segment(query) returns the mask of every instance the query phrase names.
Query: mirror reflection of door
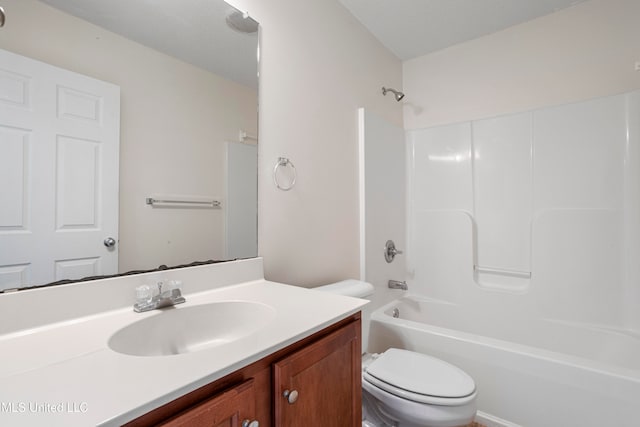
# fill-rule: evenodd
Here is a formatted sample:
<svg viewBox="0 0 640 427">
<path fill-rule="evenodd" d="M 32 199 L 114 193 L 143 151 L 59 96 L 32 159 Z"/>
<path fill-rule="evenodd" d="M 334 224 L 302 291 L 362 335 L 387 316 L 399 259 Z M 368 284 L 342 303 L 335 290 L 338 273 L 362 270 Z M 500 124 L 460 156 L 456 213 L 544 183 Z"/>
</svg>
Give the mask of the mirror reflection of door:
<svg viewBox="0 0 640 427">
<path fill-rule="evenodd" d="M 113 274 L 118 272 L 118 182 L 120 103 L 120 90 L 118 86 L 91 78 L 5 51 L 0 49 L 0 167 L 0 290 L 55 281 L 64 278 L 78 278 L 101 274 Z M 117 243 L 109 247 L 104 243 L 109 237 Z"/>
</svg>

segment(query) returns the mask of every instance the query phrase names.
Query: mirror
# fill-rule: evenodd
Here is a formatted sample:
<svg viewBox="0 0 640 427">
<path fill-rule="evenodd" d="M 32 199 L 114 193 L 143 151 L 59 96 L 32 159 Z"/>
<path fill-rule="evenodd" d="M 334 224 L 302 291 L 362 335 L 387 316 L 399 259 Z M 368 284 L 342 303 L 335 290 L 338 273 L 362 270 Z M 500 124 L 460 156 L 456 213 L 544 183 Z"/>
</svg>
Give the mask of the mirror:
<svg viewBox="0 0 640 427">
<path fill-rule="evenodd" d="M 144 0 L 0 0 L 7 20 L 0 32 L 0 139 L 0 290 L 29 287 L 62 280 L 187 264 L 196 261 L 257 257 L 257 168 L 258 42 L 257 23 L 221 0 L 191 0 L 151 2 Z M 52 108 L 51 117 L 43 119 L 44 104 Z M 115 155 L 104 143 L 116 139 Z M 115 193 L 113 202 L 106 196 Z"/>
</svg>

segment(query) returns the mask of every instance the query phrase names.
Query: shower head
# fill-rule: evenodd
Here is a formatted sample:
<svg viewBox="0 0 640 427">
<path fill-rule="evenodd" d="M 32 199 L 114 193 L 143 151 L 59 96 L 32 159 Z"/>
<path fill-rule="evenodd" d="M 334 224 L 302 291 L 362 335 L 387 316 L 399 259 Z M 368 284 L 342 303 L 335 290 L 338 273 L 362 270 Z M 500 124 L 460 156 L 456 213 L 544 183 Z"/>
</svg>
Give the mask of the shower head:
<svg viewBox="0 0 640 427">
<path fill-rule="evenodd" d="M 246 13 L 242 12 L 238 10 L 233 9 L 226 15 L 226 22 L 229 27 L 233 30 L 240 33 L 246 34 L 250 34 L 257 33 L 258 31 L 259 24 Z"/>
<path fill-rule="evenodd" d="M 399 102 L 400 101 L 404 98 L 405 94 L 402 92 L 389 88 L 382 87 L 382 94 L 385 95 L 386 95 L 387 92 L 391 92 L 393 93 L 396 100 L 397 101 Z"/>
</svg>

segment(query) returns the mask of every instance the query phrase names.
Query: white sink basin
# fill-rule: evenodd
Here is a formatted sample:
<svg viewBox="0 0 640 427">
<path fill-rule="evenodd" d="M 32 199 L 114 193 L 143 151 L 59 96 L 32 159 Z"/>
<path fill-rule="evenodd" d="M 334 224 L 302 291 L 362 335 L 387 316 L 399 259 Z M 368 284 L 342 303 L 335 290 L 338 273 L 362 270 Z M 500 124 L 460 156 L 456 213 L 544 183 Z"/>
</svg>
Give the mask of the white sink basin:
<svg viewBox="0 0 640 427">
<path fill-rule="evenodd" d="M 261 303 L 241 301 L 226 301 L 188 307 L 172 307 L 157 311 L 157 315 L 138 321 L 121 329 L 111 336 L 107 345 L 116 352 L 136 356 L 163 356 L 187 353 L 224 345 L 241 339 L 257 332 L 265 327 L 275 318 L 276 312 L 274 308 Z"/>
</svg>

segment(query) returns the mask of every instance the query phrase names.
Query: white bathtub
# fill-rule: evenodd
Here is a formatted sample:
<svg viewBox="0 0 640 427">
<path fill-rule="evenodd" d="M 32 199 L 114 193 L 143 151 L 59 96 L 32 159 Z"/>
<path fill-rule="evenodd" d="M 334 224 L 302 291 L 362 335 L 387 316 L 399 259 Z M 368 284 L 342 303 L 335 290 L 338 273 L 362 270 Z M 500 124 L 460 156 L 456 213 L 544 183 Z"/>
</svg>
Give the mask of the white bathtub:
<svg viewBox="0 0 640 427">
<path fill-rule="evenodd" d="M 500 313 L 482 312 L 475 313 L 456 305 L 408 295 L 382 307 L 372 313 L 369 351 L 379 352 L 391 347 L 404 348 L 435 356 L 459 366 L 473 377 L 479 390 L 478 405 L 482 420 L 491 425 L 519 425 L 529 427 L 635 427 L 640 426 L 640 337 L 618 331 L 544 319 L 526 319 L 513 313 L 506 316 Z M 399 317 L 393 318 L 394 309 L 398 309 Z"/>
</svg>

